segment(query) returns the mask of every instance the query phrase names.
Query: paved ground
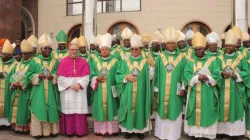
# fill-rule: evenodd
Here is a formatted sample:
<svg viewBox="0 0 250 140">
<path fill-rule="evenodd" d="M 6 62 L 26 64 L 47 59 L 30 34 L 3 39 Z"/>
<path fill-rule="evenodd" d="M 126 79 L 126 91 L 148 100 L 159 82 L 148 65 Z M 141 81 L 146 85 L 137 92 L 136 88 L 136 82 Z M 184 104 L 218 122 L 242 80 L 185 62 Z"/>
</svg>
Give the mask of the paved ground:
<svg viewBox="0 0 250 140">
<path fill-rule="evenodd" d="M 94 132 L 93 131 L 93 121 L 92 117 L 88 117 L 89 128 L 89 134 L 86 136 L 80 138 L 76 137 L 68 138 L 67 136 L 61 135 L 58 136 L 54 138 L 55 137 L 45 137 L 40 140 L 124 140 L 124 135 L 122 134 L 117 135 L 119 136 L 95 136 Z M 16 134 L 11 130 L 0 130 L 0 140 L 34 140 L 34 138 L 29 135 L 17 134 Z M 149 135 L 147 132 L 145 135 L 145 140 L 157 140 L 159 139 L 153 136 L 149 137 Z M 182 132 L 182 136 L 180 140 L 190 140 L 191 138 L 184 134 L 184 132 Z M 130 139 L 132 140 L 137 140 L 137 137 L 135 136 Z M 242 140 L 248 140 L 248 139 L 243 137 L 239 139 Z M 153 130 L 151 134 L 152 135 L 154 135 Z M 226 139 L 222 139 L 225 140 L 229 140 L 227 137 Z"/>
</svg>

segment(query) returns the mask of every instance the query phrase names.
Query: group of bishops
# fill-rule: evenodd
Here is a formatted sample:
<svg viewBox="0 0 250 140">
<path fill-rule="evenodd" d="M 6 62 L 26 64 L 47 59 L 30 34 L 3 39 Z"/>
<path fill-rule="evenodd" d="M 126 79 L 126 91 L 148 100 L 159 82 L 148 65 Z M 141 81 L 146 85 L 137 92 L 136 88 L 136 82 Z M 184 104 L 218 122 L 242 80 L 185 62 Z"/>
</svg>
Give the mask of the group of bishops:
<svg viewBox="0 0 250 140">
<path fill-rule="evenodd" d="M 80 137 L 88 135 L 88 127 L 87 114 L 91 112 L 94 120 L 94 132 L 97 136 L 102 135 L 110 135 L 117 136 L 120 131 L 125 133 L 124 138 L 129 139 L 135 134 L 140 139 L 144 139 L 144 133 L 152 130 L 151 120 L 155 120 L 154 134 L 157 138 L 176 140 L 181 138 L 182 124 L 184 124 L 184 132 L 194 139 L 211 139 L 228 137 L 232 139 L 240 139 L 240 136 L 250 137 L 250 51 L 250 38 L 248 33 L 242 31 L 236 26 L 220 36 L 213 31 L 205 36 L 198 31 L 195 33 L 189 29 L 185 34 L 172 27 L 167 28 L 164 33 L 157 31 L 150 37 L 145 34 L 141 36 L 132 32 L 127 26 L 121 33 L 121 40 L 116 36 L 108 33 L 97 35 L 91 43 L 83 35 L 68 42 L 68 37 L 64 31 L 60 31 L 56 37 L 58 48 L 54 50 L 51 37 L 45 33 L 38 40 L 33 34 L 27 39 L 11 44 L 9 40 L 4 38 L 0 40 L 0 124 L 1 128 L 11 127 L 16 133 L 29 134 L 38 139 L 44 136 L 56 137 L 59 133 L 71 137 L 75 136 Z"/>
</svg>

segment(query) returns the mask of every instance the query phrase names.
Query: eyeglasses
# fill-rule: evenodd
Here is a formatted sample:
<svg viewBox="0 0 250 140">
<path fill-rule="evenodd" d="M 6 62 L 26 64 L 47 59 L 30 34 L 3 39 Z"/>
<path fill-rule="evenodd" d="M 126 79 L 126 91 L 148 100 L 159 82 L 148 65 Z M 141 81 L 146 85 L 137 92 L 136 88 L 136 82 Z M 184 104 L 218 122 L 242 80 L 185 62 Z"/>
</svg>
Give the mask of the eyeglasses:
<svg viewBox="0 0 250 140">
<path fill-rule="evenodd" d="M 45 50 L 52 51 L 52 48 L 48 47 L 45 47 L 41 49 Z"/>
<path fill-rule="evenodd" d="M 138 48 L 131 48 L 131 51 L 138 51 L 140 49 Z"/>
</svg>

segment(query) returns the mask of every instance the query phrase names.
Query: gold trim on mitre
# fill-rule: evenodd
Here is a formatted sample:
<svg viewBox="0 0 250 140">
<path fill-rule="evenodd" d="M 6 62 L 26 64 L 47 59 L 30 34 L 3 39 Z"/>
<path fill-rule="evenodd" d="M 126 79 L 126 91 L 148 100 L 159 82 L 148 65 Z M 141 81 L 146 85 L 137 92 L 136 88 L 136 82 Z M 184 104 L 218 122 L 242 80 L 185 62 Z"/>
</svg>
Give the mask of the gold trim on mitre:
<svg viewBox="0 0 250 140">
<path fill-rule="evenodd" d="M 38 45 L 38 39 L 33 35 L 32 35 L 26 40 L 33 46 L 31 47 L 35 47 L 35 49 Z"/>
<path fill-rule="evenodd" d="M 149 43 L 150 39 L 148 34 L 146 33 L 144 33 L 142 37 L 142 42 L 145 43 Z"/>
<path fill-rule="evenodd" d="M 158 31 L 156 31 L 155 33 L 154 31 L 152 38 L 152 42 L 155 42 L 162 43 L 162 42 L 164 39 L 163 35 Z"/>
<path fill-rule="evenodd" d="M 38 43 L 38 44 L 40 48 L 46 46 L 50 46 L 51 48 L 52 44 L 52 40 L 50 36 L 46 33 L 45 33 L 39 38 Z"/>
<path fill-rule="evenodd" d="M 8 39 L 7 39 L 4 43 L 2 51 L 2 53 L 6 53 L 11 54 L 14 52 L 14 49 L 12 45 Z"/>
<path fill-rule="evenodd" d="M 183 41 L 181 40 L 185 41 L 185 34 L 180 31 L 177 31 L 178 35 L 178 39 L 177 42 L 179 41 Z"/>
<path fill-rule="evenodd" d="M 97 44 L 99 46 L 101 36 L 103 35 L 99 34 L 95 37 L 94 42 L 94 43 L 97 47 Z"/>
<path fill-rule="evenodd" d="M 241 39 L 242 37 L 242 32 L 240 28 L 236 26 L 235 25 L 232 29 L 233 33 L 234 31 L 238 37 L 238 39 Z"/>
<path fill-rule="evenodd" d="M 111 34 L 107 33 L 103 35 L 102 35 L 99 40 L 99 46 L 100 50 L 102 47 L 106 47 L 110 48 L 112 43 L 113 36 Z"/>
<path fill-rule="evenodd" d="M 131 38 L 130 40 L 131 48 L 138 48 L 143 47 L 142 41 L 142 37 L 136 34 L 134 34 Z"/>
<path fill-rule="evenodd" d="M 176 29 L 174 27 L 170 27 L 166 29 L 164 33 L 165 42 L 177 42 L 178 38 L 178 34 Z"/>
<path fill-rule="evenodd" d="M 86 48 L 87 44 L 87 41 L 85 37 L 81 35 L 78 39 L 78 43 L 77 43 L 79 47 L 85 46 Z"/>
<path fill-rule="evenodd" d="M 121 36 L 123 40 L 126 39 L 130 39 L 133 35 L 134 33 L 127 27 L 122 31 Z"/>
<path fill-rule="evenodd" d="M 22 52 L 22 53 L 27 52 L 33 52 L 33 48 L 31 44 L 26 40 L 24 39 L 21 43 L 20 47 Z"/>
<path fill-rule="evenodd" d="M 250 37 L 248 33 L 247 32 L 243 32 L 242 35 L 242 39 L 240 40 L 245 41 L 249 41 L 250 39 Z"/>
<path fill-rule="evenodd" d="M 72 44 L 77 45 L 78 45 L 78 38 L 74 38 L 70 43 L 72 46 Z"/>
<path fill-rule="evenodd" d="M 238 35 L 234 32 L 231 30 L 229 30 L 225 35 L 225 45 L 228 44 L 232 45 L 236 45 L 238 41 Z"/>
<path fill-rule="evenodd" d="M 202 35 L 204 34 L 202 34 L 198 31 L 197 31 L 194 36 L 192 40 L 192 43 L 194 48 L 198 47 L 202 47 L 205 48 L 206 44 L 206 38 Z"/>
</svg>

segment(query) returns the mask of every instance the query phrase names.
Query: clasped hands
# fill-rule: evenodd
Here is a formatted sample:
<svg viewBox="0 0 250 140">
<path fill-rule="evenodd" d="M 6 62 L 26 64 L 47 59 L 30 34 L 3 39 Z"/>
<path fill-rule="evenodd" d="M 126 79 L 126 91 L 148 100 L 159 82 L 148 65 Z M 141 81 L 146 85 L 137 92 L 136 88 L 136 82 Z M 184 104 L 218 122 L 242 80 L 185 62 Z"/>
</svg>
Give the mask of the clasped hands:
<svg viewBox="0 0 250 140">
<path fill-rule="evenodd" d="M 238 78 L 236 73 L 232 73 L 224 71 L 221 73 L 221 74 L 224 79 L 227 79 L 231 77 L 236 80 Z"/>
<path fill-rule="evenodd" d="M 25 90 L 24 85 L 22 82 L 15 82 L 11 83 L 10 89 L 13 90 L 17 88 L 22 88 L 20 89 Z"/>
<path fill-rule="evenodd" d="M 53 75 L 45 76 L 45 75 L 41 73 L 40 75 L 39 73 L 39 77 L 38 75 L 39 79 L 45 80 L 43 79 L 53 80 L 54 79 Z"/>
</svg>

